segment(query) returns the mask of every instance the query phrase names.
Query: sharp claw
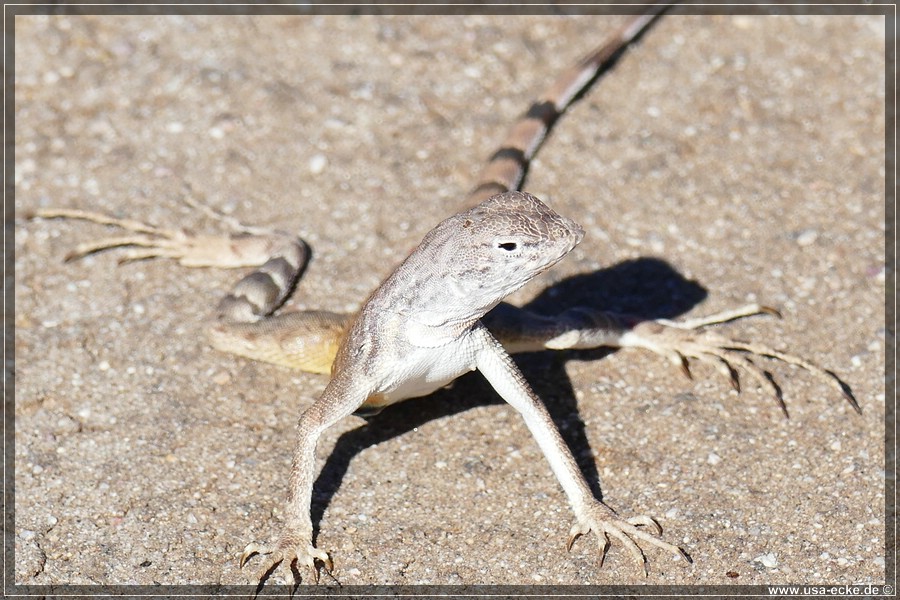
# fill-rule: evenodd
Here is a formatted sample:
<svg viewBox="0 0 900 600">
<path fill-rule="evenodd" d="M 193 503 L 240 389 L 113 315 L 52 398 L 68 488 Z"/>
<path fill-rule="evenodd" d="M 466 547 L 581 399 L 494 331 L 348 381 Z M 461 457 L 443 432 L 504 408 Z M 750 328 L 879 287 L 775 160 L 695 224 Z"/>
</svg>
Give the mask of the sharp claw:
<svg viewBox="0 0 900 600">
<path fill-rule="evenodd" d="M 578 538 L 582 535 L 588 531 L 583 528 L 579 523 L 575 523 L 571 528 L 569 534 L 569 538 L 566 547 L 567 552 L 571 551 L 571 549 Z"/>
<path fill-rule="evenodd" d="M 602 568 L 604 563 L 607 552 L 611 544 L 608 536 L 605 532 L 603 535 L 604 539 L 604 543 L 600 547 L 600 555 L 599 564 L 598 568 Z"/>
<path fill-rule="evenodd" d="M 732 389 L 739 393 L 741 392 L 741 387 L 739 378 L 736 370 L 729 366 L 729 381 Z"/>
<path fill-rule="evenodd" d="M 853 395 L 846 390 L 842 390 L 843 392 L 843 396 L 853 408 L 857 414 L 862 415 L 862 411 L 861 407 L 858 403 Z"/>
<path fill-rule="evenodd" d="M 774 397 L 780 408 L 785 418 L 789 420 L 790 416 L 785 402 L 784 402 L 782 390 L 769 372 L 763 371 L 764 376 L 770 382 Z"/>
<path fill-rule="evenodd" d="M 724 356 L 713 354 L 713 359 L 718 359 L 716 364 L 720 372 L 727 378 L 732 389 L 738 393 L 740 393 L 741 389 L 738 371 Z"/>
<path fill-rule="evenodd" d="M 239 568 L 242 569 L 248 561 L 251 558 L 257 554 L 261 554 L 262 547 L 258 544 L 254 542 L 250 542 L 245 548 L 240 558 L 239 563 Z"/>
<path fill-rule="evenodd" d="M 693 380 L 693 377 L 690 368 L 688 359 L 683 355 L 679 354 L 681 371 L 689 380 Z"/>
<path fill-rule="evenodd" d="M 768 314 L 780 319 L 783 318 L 781 312 L 776 309 L 772 307 L 766 306 L 760 306 L 758 310 L 762 313 Z"/>
<path fill-rule="evenodd" d="M 786 419 L 789 419 L 790 417 L 786 404 L 783 399 L 783 398 L 781 393 L 779 389 L 775 397 L 783 414 Z"/>
<path fill-rule="evenodd" d="M 852 392 L 849 386 L 842 381 L 831 371 L 825 371 L 836 380 L 840 388 L 842 394 L 844 398 L 858 414 L 862 415 L 862 410 Z"/>
<path fill-rule="evenodd" d="M 683 549 L 679 547 L 678 550 L 681 557 L 683 559 L 689 564 L 693 563 L 692 559 L 688 553 Z"/>
</svg>

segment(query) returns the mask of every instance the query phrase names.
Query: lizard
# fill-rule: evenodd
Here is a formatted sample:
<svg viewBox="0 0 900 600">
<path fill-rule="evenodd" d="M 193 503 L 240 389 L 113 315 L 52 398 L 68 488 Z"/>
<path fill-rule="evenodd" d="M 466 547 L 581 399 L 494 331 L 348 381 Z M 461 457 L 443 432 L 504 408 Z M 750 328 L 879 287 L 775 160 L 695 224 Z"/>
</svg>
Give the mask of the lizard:
<svg viewBox="0 0 900 600">
<path fill-rule="evenodd" d="M 84 219 L 125 229 L 126 235 L 80 244 L 66 257 L 71 260 L 101 250 L 131 245 L 122 260 L 169 257 L 188 267 L 257 267 L 254 272 L 240 280 L 219 305 L 209 330 L 212 346 L 231 353 L 332 376 L 325 393 L 300 417 L 290 481 L 286 528 L 273 547 L 249 543 L 239 560 L 241 568 L 256 554 L 269 554 L 258 578 L 261 584 L 281 562 L 305 564 L 317 580 L 319 564 L 332 571 L 331 556 L 313 545 L 309 508 L 314 470 L 313 451 L 320 432 L 349 413 L 371 414 L 394 402 L 428 394 L 475 367 L 482 372 L 503 398 L 522 413 L 577 514 L 567 546 L 592 529 L 600 537 L 601 565 L 612 535 L 623 543 L 647 572 L 647 563 L 638 541 L 690 558 L 681 548 L 663 541 L 657 521 L 647 516 L 621 518 L 592 494 L 554 424 L 511 359 L 509 353 L 608 346 L 644 348 L 667 357 L 689 375 L 688 359 L 714 364 L 739 390 L 738 367 L 771 392 L 786 412 L 779 387 L 748 356 L 765 356 L 802 367 L 836 387 L 858 413 L 860 408 L 849 389 L 836 375 L 800 357 L 761 344 L 734 341 L 707 330 L 708 326 L 761 313 L 777 314 L 776 310 L 757 304 L 691 321 L 646 320 L 579 307 L 549 318 L 498 302 L 540 272 L 562 259 L 581 239 L 581 229 L 532 196 L 519 192 L 528 165 L 555 121 L 656 17 L 648 13 L 629 22 L 602 46 L 559 77 L 517 123 L 482 172 L 475 187 L 462 204 L 467 209 L 440 223 L 371 296 L 355 316 L 319 311 L 274 314 L 289 297 L 310 256 L 306 243 L 290 234 L 242 224 L 211 211 L 236 231 L 231 236 L 201 236 L 76 209 L 40 209 L 35 216 Z M 455 290 L 455 302 L 447 306 L 447 289 Z"/>
</svg>

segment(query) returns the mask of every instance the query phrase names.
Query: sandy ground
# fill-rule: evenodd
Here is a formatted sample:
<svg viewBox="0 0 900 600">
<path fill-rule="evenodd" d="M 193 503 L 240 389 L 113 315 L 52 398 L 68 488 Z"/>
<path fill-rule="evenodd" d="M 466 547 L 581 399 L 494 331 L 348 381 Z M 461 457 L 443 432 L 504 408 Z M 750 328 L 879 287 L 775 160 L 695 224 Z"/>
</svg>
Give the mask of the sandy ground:
<svg viewBox="0 0 900 600">
<path fill-rule="evenodd" d="M 560 123 L 533 165 L 527 187 L 586 228 L 586 239 L 566 260 L 512 298 L 548 311 L 580 302 L 668 317 L 704 315 L 756 301 L 777 306 L 786 319 L 755 318 L 723 327 L 729 335 L 785 348 L 833 369 L 851 385 L 865 412 L 858 417 L 832 388 L 795 367 L 765 362 L 783 387 L 791 419 L 746 376 L 741 396 L 713 369 L 697 364 L 693 383 L 663 358 L 638 351 L 533 354 L 519 361 L 607 502 L 624 515 L 651 513 L 695 561 L 690 566 L 650 548 L 647 578 L 615 539 L 603 568 L 598 568 L 597 538 L 589 535 L 564 551 L 573 514 L 522 420 L 476 374 L 429 398 L 391 408 L 369 424 L 350 417 L 327 432 L 317 451 L 322 465 L 314 507 L 319 546 L 332 552 L 341 584 L 657 584 L 876 583 L 885 581 L 884 430 L 885 301 L 884 154 L 884 20 L 879 17 L 674 16 L 663 20 Z M 510 124 L 554 73 L 587 51 L 620 21 L 614 17 L 56 17 L 16 18 L 16 215 L 47 206 L 79 207 L 202 232 L 222 231 L 221 224 L 182 203 L 186 183 L 197 198 L 248 223 L 296 231 L 309 242 L 316 254 L 291 306 L 352 311 L 431 226 L 450 213 Z M 326 379 L 217 353 L 204 342 L 202 319 L 238 273 L 181 267 L 165 259 L 118 266 L 115 252 L 64 265 L 62 258 L 77 243 L 117 232 L 81 221 L 16 222 L 15 578 L 23 584 L 246 583 L 236 558 L 246 543 L 274 535 L 282 507 L 296 417 L 323 389 Z"/>
</svg>

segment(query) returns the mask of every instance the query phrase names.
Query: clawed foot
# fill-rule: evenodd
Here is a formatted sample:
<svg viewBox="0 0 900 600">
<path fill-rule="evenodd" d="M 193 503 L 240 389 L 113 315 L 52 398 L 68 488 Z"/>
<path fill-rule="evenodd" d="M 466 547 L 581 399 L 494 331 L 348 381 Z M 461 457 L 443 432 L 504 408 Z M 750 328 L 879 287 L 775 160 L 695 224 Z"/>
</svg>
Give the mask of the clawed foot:
<svg viewBox="0 0 900 600">
<path fill-rule="evenodd" d="M 642 515 L 625 519 L 618 517 L 614 511 L 601 502 L 596 501 L 585 509 L 571 529 L 566 549 L 570 551 L 576 539 L 593 530 L 600 538 L 600 566 L 602 566 L 610 544 L 609 535 L 621 541 L 644 570 L 645 575 L 648 575 L 647 560 L 638 542 L 642 541 L 676 554 L 689 563 L 693 562 L 685 551 L 679 547 L 664 541 L 658 537 L 663 532 L 658 523 L 650 517 Z M 648 533 L 647 529 L 653 529 L 656 535 Z"/>
<path fill-rule="evenodd" d="M 189 235 L 182 231 L 156 227 L 136 220 L 115 218 L 105 214 L 77 209 L 57 208 L 46 208 L 35 211 L 33 217 L 49 219 L 56 218 L 87 221 L 99 224 L 112 226 L 124 230 L 128 234 L 81 243 L 66 255 L 65 260 L 69 262 L 99 251 L 115 248 L 130 247 L 120 259 L 120 263 L 148 258 L 165 257 L 178 259 L 191 254 Z"/>
<path fill-rule="evenodd" d="M 782 391 L 771 375 L 751 360 L 753 356 L 766 357 L 803 368 L 838 391 L 857 413 L 861 414 L 861 409 L 848 386 L 831 371 L 824 369 L 801 357 L 783 352 L 763 344 L 733 340 L 704 329 L 708 326 L 759 314 L 768 314 L 780 317 L 779 313 L 771 308 L 754 304 L 739 309 L 721 313 L 705 318 L 679 322 L 664 320 L 637 322 L 621 339 L 622 346 L 645 348 L 670 359 L 688 378 L 692 378 L 689 366 L 689 359 L 695 359 L 712 365 L 726 376 L 735 390 L 740 391 L 738 367 L 742 369 L 773 395 L 785 416 L 789 416 L 783 399 Z"/>
<path fill-rule="evenodd" d="M 261 265 L 280 247 L 298 245 L 299 240 L 282 232 L 244 225 L 231 217 L 219 213 L 199 202 L 185 197 L 184 201 L 192 207 L 200 209 L 225 224 L 233 233 L 218 235 L 194 235 L 183 230 L 158 227 L 132 219 L 114 217 L 100 213 L 68 208 L 49 208 L 39 209 L 30 217 L 81 220 L 114 227 L 123 230 L 124 234 L 81 243 L 65 256 L 65 261 L 72 261 L 97 252 L 117 248 L 124 248 L 118 263 L 157 258 L 168 258 L 176 260 L 184 267 L 241 268 Z M 300 243 L 300 250 L 305 250 L 305 246 Z"/>
<path fill-rule="evenodd" d="M 315 584 L 319 582 L 319 569 L 317 561 L 331 574 L 333 567 L 333 562 L 327 552 L 317 549 L 310 541 L 298 541 L 299 537 L 291 536 L 284 536 L 271 548 L 253 542 L 247 545 L 240 558 L 239 564 L 241 569 L 253 556 L 262 555 L 266 557 L 262 567 L 255 578 L 260 588 L 282 562 L 291 570 L 295 583 L 299 584 L 302 578 L 299 574 L 300 567 L 305 566 Z"/>
</svg>

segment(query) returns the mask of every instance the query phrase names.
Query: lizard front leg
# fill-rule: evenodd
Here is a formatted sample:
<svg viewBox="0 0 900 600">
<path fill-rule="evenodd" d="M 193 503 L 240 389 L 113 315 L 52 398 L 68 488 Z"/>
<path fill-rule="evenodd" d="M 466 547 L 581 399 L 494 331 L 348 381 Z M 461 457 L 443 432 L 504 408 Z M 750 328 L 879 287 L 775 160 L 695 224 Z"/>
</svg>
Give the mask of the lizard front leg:
<svg viewBox="0 0 900 600">
<path fill-rule="evenodd" d="M 582 307 L 571 308 L 551 318 L 505 304 L 499 306 L 482 320 L 510 353 L 546 350 L 587 349 L 602 347 L 640 348 L 665 357 L 678 367 L 688 378 L 692 377 L 689 365 L 689 358 L 709 364 L 724 374 L 735 390 L 740 391 L 739 371 L 744 371 L 764 389 L 772 393 L 783 413 L 788 416 L 780 386 L 752 359 L 765 357 L 800 367 L 838 391 L 858 414 L 862 412 L 848 385 L 832 372 L 804 358 L 760 343 L 735 340 L 708 329 L 712 325 L 761 314 L 781 316 L 775 309 L 755 304 L 701 318 L 682 321 L 652 320 Z"/>
<path fill-rule="evenodd" d="M 294 572 L 295 567 L 305 566 L 317 583 L 319 578 L 318 564 L 323 565 L 329 573 L 333 568 L 333 563 L 328 553 L 315 547 L 313 540 L 313 527 L 310 514 L 310 509 L 315 470 L 315 451 L 319 437 L 328 427 L 357 410 L 368 397 L 360 378 L 341 372 L 331 380 L 320 398 L 302 413 L 297 426 L 297 435 L 289 481 L 285 520 L 281 534 L 271 547 L 254 542 L 247 545 L 240 559 L 241 568 L 255 555 L 266 555 L 266 559 L 257 576 L 260 588 L 279 564 L 284 563 Z"/>
<path fill-rule="evenodd" d="M 602 501 L 594 497 L 570 450 L 565 443 L 543 403 L 534 393 L 510 356 L 484 326 L 480 326 L 473 332 L 479 349 L 475 359 L 477 367 L 503 399 L 520 413 L 542 451 L 568 498 L 576 516 L 576 522 L 571 529 L 567 549 L 570 549 L 576 538 L 591 531 L 600 536 L 601 566 L 609 543 L 609 536 L 613 536 L 626 546 L 647 573 L 646 558 L 640 547 L 641 542 L 667 550 L 691 562 L 684 550 L 647 532 L 646 527 L 654 528 L 658 535 L 662 530 L 654 519 L 643 515 L 625 519 L 620 517 Z"/>
</svg>

